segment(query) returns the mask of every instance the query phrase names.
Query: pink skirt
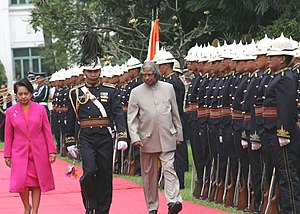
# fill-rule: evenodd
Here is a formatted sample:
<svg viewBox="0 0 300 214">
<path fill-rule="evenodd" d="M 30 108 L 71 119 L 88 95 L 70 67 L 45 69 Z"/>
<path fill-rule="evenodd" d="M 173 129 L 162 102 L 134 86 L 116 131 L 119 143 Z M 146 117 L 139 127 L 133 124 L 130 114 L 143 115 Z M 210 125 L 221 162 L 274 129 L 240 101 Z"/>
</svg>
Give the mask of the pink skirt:
<svg viewBox="0 0 300 214">
<path fill-rule="evenodd" d="M 34 161 L 32 152 L 30 148 L 29 147 L 28 164 L 27 172 L 26 183 L 26 187 L 39 187 L 39 185 L 38 178 Z"/>
</svg>

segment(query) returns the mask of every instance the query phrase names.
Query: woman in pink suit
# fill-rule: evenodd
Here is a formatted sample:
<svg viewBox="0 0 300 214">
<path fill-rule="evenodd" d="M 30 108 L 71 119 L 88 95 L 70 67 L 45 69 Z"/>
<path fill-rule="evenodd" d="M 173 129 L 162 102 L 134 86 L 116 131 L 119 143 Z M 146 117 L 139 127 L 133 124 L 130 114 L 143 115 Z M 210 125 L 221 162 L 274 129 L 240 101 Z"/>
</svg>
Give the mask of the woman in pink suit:
<svg viewBox="0 0 300 214">
<path fill-rule="evenodd" d="M 4 154 L 6 165 L 11 168 L 10 187 L 10 192 L 14 192 L 19 193 L 25 209 L 25 214 L 30 214 L 32 209 L 32 214 L 37 214 L 41 196 L 41 191 L 46 192 L 55 189 L 51 165 L 56 160 L 56 151 L 46 111 L 44 107 L 31 101 L 33 90 L 33 85 L 25 78 L 14 84 L 14 92 L 16 95 L 19 102 L 15 105 L 9 108 L 6 113 L 5 144 Z M 32 207 L 29 202 L 29 194 L 30 190 L 32 197 Z"/>
</svg>

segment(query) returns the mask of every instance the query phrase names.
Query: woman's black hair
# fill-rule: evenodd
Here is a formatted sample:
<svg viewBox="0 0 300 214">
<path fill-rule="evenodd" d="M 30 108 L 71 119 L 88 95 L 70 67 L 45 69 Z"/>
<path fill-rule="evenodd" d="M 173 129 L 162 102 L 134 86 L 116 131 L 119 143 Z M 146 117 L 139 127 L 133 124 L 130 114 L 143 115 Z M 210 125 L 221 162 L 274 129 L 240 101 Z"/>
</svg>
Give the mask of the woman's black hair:
<svg viewBox="0 0 300 214">
<path fill-rule="evenodd" d="M 28 79 L 26 78 L 24 78 L 20 80 L 14 84 L 14 93 L 17 94 L 18 90 L 19 87 L 22 86 L 26 87 L 29 92 L 32 93 L 33 93 L 33 89 L 34 90 L 32 85 Z"/>
</svg>

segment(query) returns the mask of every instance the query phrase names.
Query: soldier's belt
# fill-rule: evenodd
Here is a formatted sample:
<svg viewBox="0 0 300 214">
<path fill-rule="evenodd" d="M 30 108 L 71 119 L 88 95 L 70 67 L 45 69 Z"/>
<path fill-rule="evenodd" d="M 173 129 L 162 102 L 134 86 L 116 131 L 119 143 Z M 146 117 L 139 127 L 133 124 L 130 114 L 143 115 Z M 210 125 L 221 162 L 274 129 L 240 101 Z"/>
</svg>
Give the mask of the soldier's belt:
<svg viewBox="0 0 300 214">
<path fill-rule="evenodd" d="M 196 103 L 190 103 L 190 106 L 189 111 L 197 111 L 197 107 L 198 108 Z"/>
<path fill-rule="evenodd" d="M 55 110 L 57 112 L 64 112 L 62 113 L 67 112 L 68 112 L 68 106 L 64 106 L 62 107 L 56 107 Z"/>
<path fill-rule="evenodd" d="M 207 108 L 198 108 L 197 111 L 197 117 L 206 117 L 207 116 L 206 109 Z"/>
<path fill-rule="evenodd" d="M 103 118 L 92 118 L 84 119 L 80 120 L 80 128 L 86 128 L 95 127 L 106 126 L 110 126 L 110 122 L 109 118 L 105 117 Z"/>
<path fill-rule="evenodd" d="M 243 116 L 244 114 L 244 118 L 243 119 L 247 121 L 251 120 L 251 114 L 249 113 L 244 113 Z"/>
<path fill-rule="evenodd" d="M 277 116 L 277 108 L 275 107 L 263 107 L 263 117 L 270 118 L 278 117 Z"/>
<path fill-rule="evenodd" d="M 185 108 L 185 112 L 190 112 L 190 105 L 186 105 Z"/>
<path fill-rule="evenodd" d="M 214 118 L 215 119 L 220 118 L 220 110 L 218 109 L 210 109 L 210 118 Z"/>
<path fill-rule="evenodd" d="M 255 116 L 262 116 L 263 114 L 263 107 L 261 106 L 255 106 Z"/>
<path fill-rule="evenodd" d="M 231 116 L 231 112 L 230 107 L 222 107 L 221 110 L 221 116 Z"/>
<path fill-rule="evenodd" d="M 242 111 L 237 110 L 233 110 L 232 113 L 232 119 L 244 119 L 244 117 Z"/>
<path fill-rule="evenodd" d="M 128 106 L 122 106 L 123 110 L 123 112 L 128 112 Z"/>
</svg>

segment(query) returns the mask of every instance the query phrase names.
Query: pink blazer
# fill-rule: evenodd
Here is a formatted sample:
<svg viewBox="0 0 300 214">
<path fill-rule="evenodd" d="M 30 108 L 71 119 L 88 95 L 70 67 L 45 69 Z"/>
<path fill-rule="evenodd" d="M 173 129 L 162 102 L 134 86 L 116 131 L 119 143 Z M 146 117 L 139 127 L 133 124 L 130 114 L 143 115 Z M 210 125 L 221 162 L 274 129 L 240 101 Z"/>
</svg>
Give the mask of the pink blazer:
<svg viewBox="0 0 300 214">
<path fill-rule="evenodd" d="M 39 182 L 42 192 L 53 190 L 55 188 L 51 165 L 49 161 L 49 154 L 56 153 L 56 151 L 50 126 L 45 109 L 44 107 L 34 102 L 30 102 L 28 117 L 28 127 L 26 121 L 24 111 L 19 103 L 7 109 L 6 114 L 5 139 L 4 157 L 11 157 L 12 161 L 10 184 L 10 192 L 23 192 L 25 187 L 28 159 L 28 146 L 30 142 Z"/>
</svg>

